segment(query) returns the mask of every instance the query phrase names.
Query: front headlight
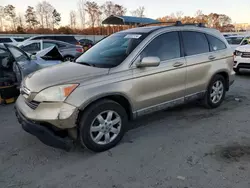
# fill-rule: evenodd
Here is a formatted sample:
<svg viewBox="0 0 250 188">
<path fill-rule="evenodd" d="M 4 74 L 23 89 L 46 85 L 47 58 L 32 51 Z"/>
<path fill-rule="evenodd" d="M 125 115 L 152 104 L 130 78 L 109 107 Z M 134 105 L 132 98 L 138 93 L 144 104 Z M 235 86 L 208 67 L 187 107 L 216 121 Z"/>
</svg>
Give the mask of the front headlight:
<svg viewBox="0 0 250 188">
<path fill-rule="evenodd" d="M 35 96 L 34 101 L 41 102 L 45 101 L 48 102 L 60 102 L 65 100 L 74 90 L 79 85 L 77 84 L 68 84 L 64 85 L 60 85 L 47 88 L 41 91 Z"/>
<path fill-rule="evenodd" d="M 241 56 L 242 54 L 242 52 L 236 50 L 234 54 L 236 56 Z"/>
</svg>

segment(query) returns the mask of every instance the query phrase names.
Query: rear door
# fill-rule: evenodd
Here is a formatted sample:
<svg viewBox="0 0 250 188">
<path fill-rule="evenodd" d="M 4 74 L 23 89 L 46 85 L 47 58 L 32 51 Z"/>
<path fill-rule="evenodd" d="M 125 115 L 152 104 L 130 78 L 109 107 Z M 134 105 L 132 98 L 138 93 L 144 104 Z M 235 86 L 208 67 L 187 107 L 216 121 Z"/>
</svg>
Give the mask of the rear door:
<svg viewBox="0 0 250 188">
<path fill-rule="evenodd" d="M 184 50 L 185 57 L 187 62 L 187 71 L 186 92 L 186 97 L 191 97 L 203 92 L 206 90 L 206 86 L 207 82 L 209 76 L 208 76 L 211 66 L 210 62 L 213 61 L 213 57 L 209 49 L 209 44 L 206 36 L 204 33 L 195 31 L 181 31 L 182 35 Z"/>
<path fill-rule="evenodd" d="M 159 66 L 157 67 L 135 68 L 133 73 L 134 75 L 134 80 L 133 91 L 131 91 L 134 95 L 133 97 L 135 101 L 134 101 L 138 115 L 141 115 L 155 111 L 180 103 L 184 101 L 185 92 L 186 70 L 186 62 L 181 49 L 181 44 L 179 38 L 179 32 L 174 31 L 162 34 L 153 39 L 144 49 L 141 53 L 139 58 L 140 60 L 144 57 L 148 57 L 153 56 L 159 57 L 161 61 Z"/>
</svg>

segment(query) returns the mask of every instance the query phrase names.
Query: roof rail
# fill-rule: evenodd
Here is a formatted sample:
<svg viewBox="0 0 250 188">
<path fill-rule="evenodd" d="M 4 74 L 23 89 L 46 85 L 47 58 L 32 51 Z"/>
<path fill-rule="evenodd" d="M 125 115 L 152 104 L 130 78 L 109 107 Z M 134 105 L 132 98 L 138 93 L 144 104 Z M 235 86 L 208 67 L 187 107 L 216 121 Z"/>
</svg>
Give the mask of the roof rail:
<svg viewBox="0 0 250 188">
<path fill-rule="evenodd" d="M 151 25 L 166 24 L 172 24 L 169 26 L 193 26 L 202 27 L 206 27 L 204 23 L 186 23 L 184 24 L 180 21 L 177 21 L 173 22 L 163 22 L 151 23 L 140 25 L 139 26 L 139 27 L 143 27 Z"/>
<path fill-rule="evenodd" d="M 157 25 L 160 24 L 158 25 L 163 24 L 170 24 L 174 25 L 177 23 L 175 22 L 158 22 L 154 23 L 150 23 L 139 25 L 139 27 L 143 27 L 151 25 Z"/>
</svg>

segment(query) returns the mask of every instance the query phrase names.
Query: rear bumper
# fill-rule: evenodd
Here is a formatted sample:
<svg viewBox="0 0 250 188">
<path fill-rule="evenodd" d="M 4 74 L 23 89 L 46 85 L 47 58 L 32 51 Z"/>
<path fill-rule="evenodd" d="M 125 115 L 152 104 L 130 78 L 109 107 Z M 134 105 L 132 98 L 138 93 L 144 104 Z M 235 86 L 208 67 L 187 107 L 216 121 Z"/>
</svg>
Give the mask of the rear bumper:
<svg viewBox="0 0 250 188">
<path fill-rule="evenodd" d="M 250 69 L 250 58 L 245 58 L 239 57 L 237 56 L 234 60 L 234 68 L 241 68 Z"/>
<path fill-rule="evenodd" d="M 67 137 L 63 137 L 56 135 L 56 132 L 51 129 L 47 127 L 43 126 L 37 122 L 34 122 L 27 119 L 24 116 L 16 106 L 15 107 L 15 111 L 18 121 L 22 126 L 23 129 L 27 132 L 37 137 L 40 141 L 46 145 L 53 147 L 62 149 L 68 151 L 74 146 L 74 144 L 73 140 Z"/>
</svg>

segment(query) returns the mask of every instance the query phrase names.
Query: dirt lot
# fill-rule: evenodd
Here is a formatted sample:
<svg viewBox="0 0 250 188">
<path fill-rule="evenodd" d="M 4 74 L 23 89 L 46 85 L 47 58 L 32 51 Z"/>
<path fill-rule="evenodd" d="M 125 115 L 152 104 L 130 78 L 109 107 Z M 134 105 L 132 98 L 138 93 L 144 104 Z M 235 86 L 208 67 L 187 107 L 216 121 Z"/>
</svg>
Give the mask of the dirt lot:
<svg viewBox="0 0 250 188">
<path fill-rule="evenodd" d="M 179 188 L 250 188 L 250 182 L 250 72 L 239 76 L 228 94 L 225 101 L 220 108 L 213 110 L 207 110 L 196 104 L 187 105 L 141 118 L 130 125 L 131 129 L 126 135 L 121 144 L 107 152 L 95 154 L 80 148 L 80 147 L 71 152 L 67 152 L 45 146 L 34 137 L 23 131 L 17 122 L 13 110 L 13 105 L 0 106 L 0 188 L 26 187 L 37 188 L 68 188 L 72 187 L 97 188 Z"/>
</svg>

